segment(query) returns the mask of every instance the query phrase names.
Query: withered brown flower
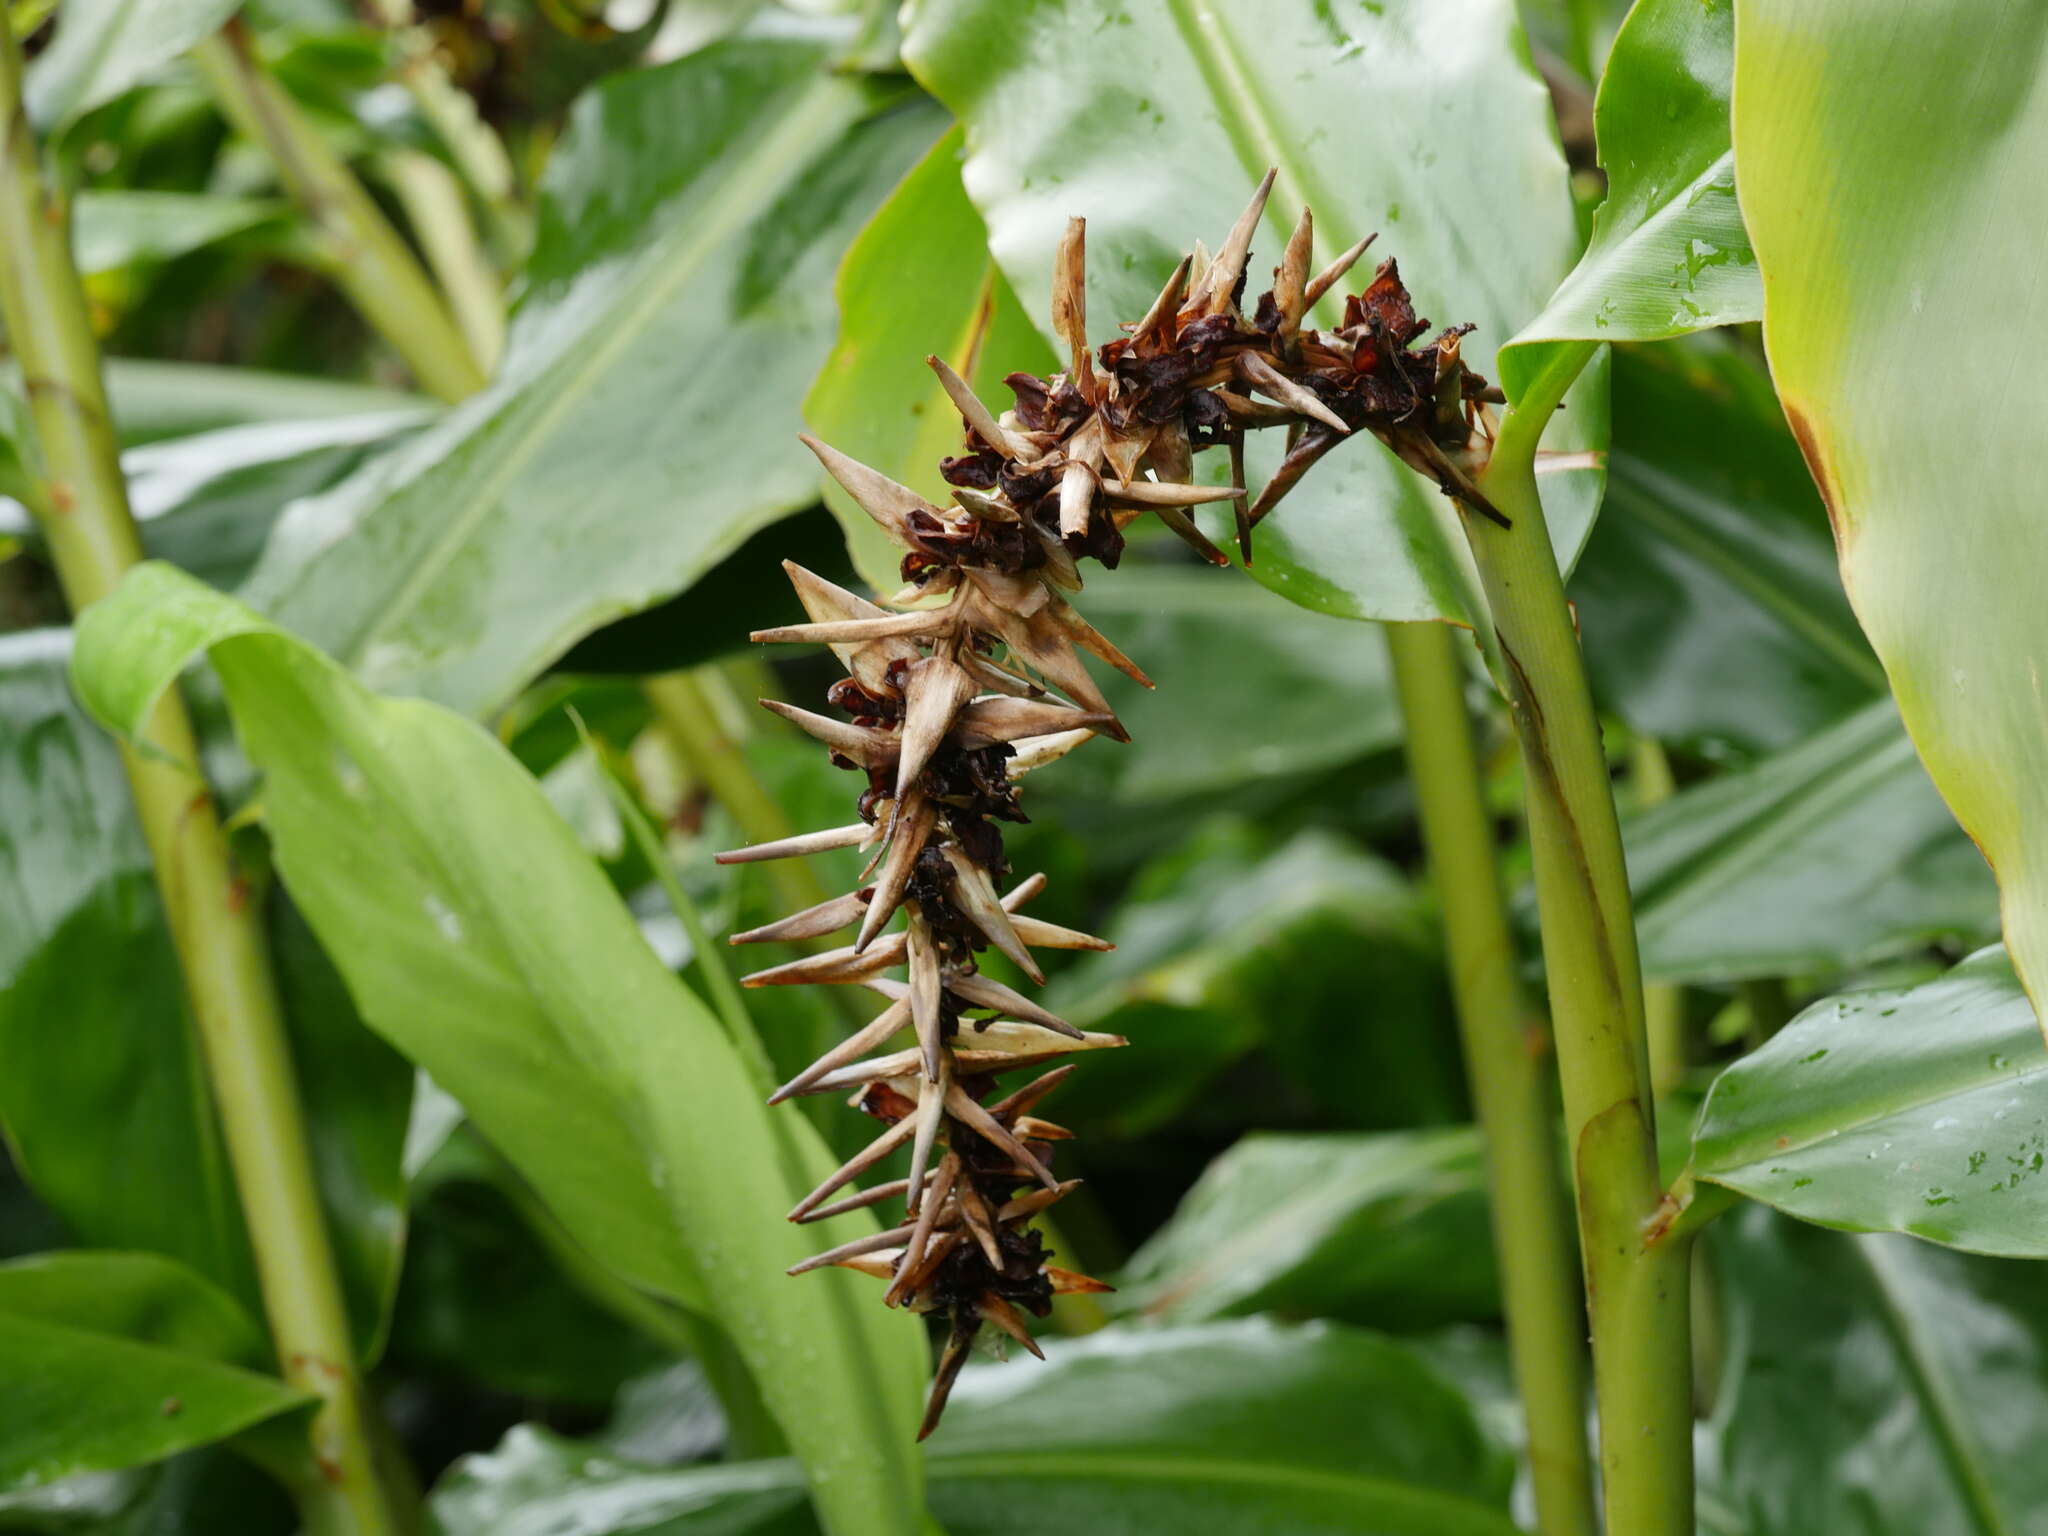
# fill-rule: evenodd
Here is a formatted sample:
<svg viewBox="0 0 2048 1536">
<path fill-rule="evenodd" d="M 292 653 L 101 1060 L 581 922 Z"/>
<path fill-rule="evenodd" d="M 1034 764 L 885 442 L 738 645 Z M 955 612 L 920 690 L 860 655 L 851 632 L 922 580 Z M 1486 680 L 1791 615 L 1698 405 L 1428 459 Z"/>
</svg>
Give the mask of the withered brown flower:
<svg viewBox="0 0 2048 1536">
<path fill-rule="evenodd" d="M 1204 502 L 1231 500 L 1246 561 L 1254 526 L 1331 446 L 1359 429 L 1371 432 L 1469 508 L 1498 518 L 1462 468 L 1468 446 L 1491 429 L 1483 406 L 1497 395 L 1459 362 L 1460 326 L 1429 341 L 1390 260 L 1329 332 L 1303 328 L 1308 312 L 1367 249 L 1369 237 L 1311 276 L 1311 215 L 1305 210 L 1252 319 L 1241 311 L 1246 262 L 1274 178 L 1270 171 L 1212 261 L 1198 252 L 1181 261 L 1146 315 L 1093 354 L 1085 334 L 1084 225 L 1071 220 L 1054 272 L 1053 327 L 1071 354 L 1065 373 L 1010 376 L 1015 405 L 998 418 L 943 361 L 929 359 L 963 423 L 964 451 L 941 466 L 955 502 L 944 508 L 818 441 L 804 438 L 833 478 L 903 547 L 905 588 L 880 606 L 792 564 L 786 567 L 810 622 L 755 633 L 755 641 L 825 643 L 849 673 L 826 696 L 835 716 L 762 700 L 866 779 L 851 824 L 719 855 L 728 864 L 852 847 L 873 850 L 860 889 L 734 938 L 733 943 L 808 940 L 852 928 L 853 943 L 747 976 L 746 985 L 862 985 L 888 1000 L 881 1014 L 776 1091 L 773 1100 L 843 1090 L 884 1129 L 789 1213 L 804 1222 L 902 1197 L 906 1219 L 891 1229 L 814 1256 L 791 1272 L 839 1264 L 887 1281 L 884 1300 L 944 1319 L 946 1338 L 920 1437 L 931 1433 L 974 1338 L 986 1323 L 1038 1353 L 1022 1315 L 1046 1316 L 1057 1293 L 1108 1288 L 1051 1263 L 1031 1219 L 1076 1187 L 1053 1173 L 1054 1148 L 1070 1134 L 1035 1111 L 1074 1067 L 1066 1062 L 998 1098 L 1000 1078 L 1125 1040 L 1082 1031 L 979 968 L 978 955 L 993 947 L 1034 983 L 1044 980 L 1033 950 L 1109 948 L 1102 940 L 1024 915 L 1044 876 L 998 888 L 1011 874 L 998 824 L 1023 820 L 1016 781 L 1097 735 L 1129 739 L 1082 659 L 1084 651 L 1149 687 L 1144 674 L 1070 605 L 1082 557 L 1115 566 L 1128 525 L 1149 510 L 1212 562 L 1228 563 L 1189 512 Z M 1254 505 L 1243 487 L 1244 433 L 1268 425 L 1288 430 L 1291 450 Z M 1229 449 L 1233 485 L 1193 484 L 1193 454 L 1209 446 Z M 907 1146 L 907 1176 L 835 1199 L 838 1191 Z M 907 1028 L 911 1045 L 886 1049 Z"/>
</svg>

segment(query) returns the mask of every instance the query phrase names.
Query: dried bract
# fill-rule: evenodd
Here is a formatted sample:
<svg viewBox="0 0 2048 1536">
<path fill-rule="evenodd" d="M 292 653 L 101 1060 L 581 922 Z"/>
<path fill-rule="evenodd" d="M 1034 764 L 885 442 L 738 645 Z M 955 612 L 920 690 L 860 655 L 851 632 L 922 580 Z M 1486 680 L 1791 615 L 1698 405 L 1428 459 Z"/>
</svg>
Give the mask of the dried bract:
<svg viewBox="0 0 2048 1536">
<path fill-rule="evenodd" d="M 1312 221 L 1306 209 L 1250 319 L 1241 307 L 1250 247 L 1274 179 L 1270 172 L 1212 260 L 1183 259 L 1144 317 L 1092 354 L 1085 333 L 1085 228 L 1071 221 L 1054 270 L 1053 327 L 1071 358 L 1064 374 L 1009 377 L 1014 404 L 999 416 L 942 360 L 929 360 L 962 422 L 963 451 L 940 466 L 954 500 L 943 508 L 813 438 L 805 439 L 832 478 L 903 548 L 904 590 L 878 605 L 791 564 L 786 568 L 811 622 L 758 632 L 755 640 L 827 644 L 849 675 L 827 692 L 831 715 L 763 700 L 863 780 L 854 824 L 719 856 L 727 863 L 853 847 L 872 849 L 862 888 L 735 937 L 733 942 L 805 941 L 851 930 L 851 943 L 755 973 L 746 985 L 859 985 L 888 999 L 879 1016 L 781 1087 L 772 1100 L 837 1091 L 882 1125 L 875 1139 L 796 1205 L 791 1220 L 810 1221 L 901 1198 L 905 1219 L 891 1230 L 820 1253 L 791 1272 L 837 1264 L 886 1280 L 885 1300 L 944 1320 L 944 1345 L 922 1432 L 929 1434 L 984 1323 L 1036 1352 L 1023 1317 L 1047 1315 L 1055 1293 L 1106 1288 L 1052 1264 L 1032 1219 L 1076 1186 L 1055 1175 L 1055 1145 L 1070 1135 L 1035 1112 L 1072 1068 L 1058 1065 L 1004 1094 L 1000 1080 L 1124 1040 L 1082 1031 L 979 968 L 992 949 L 1034 982 L 1044 979 L 1035 950 L 1108 948 L 1103 941 L 1021 913 L 1045 882 L 1035 874 L 1011 886 L 1000 824 L 1024 821 L 1016 780 L 1097 736 L 1128 739 L 1083 659 L 1084 652 L 1150 687 L 1143 673 L 1070 605 L 1085 557 L 1115 566 L 1131 522 L 1149 511 L 1214 563 L 1228 562 L 1189 514 L 1203 503 L 1231 500 L 1246 560 L 1251 529 L 1329 447 L 1360 430 L 1380 438 L 1467 507 L 1497 517 L 1462 469 L 1494 393 L 1459 363 L 1460 327 L 1427 342 L 1392 261 L 1343 306 L 1343 324 L 1328 332 L 1307 327 L 1307 313 L 1361 255 L 1368 239 L 1311 276 Z M 1291 450 L 1254 504 L 1242 482 L 1244 433 L 1270 425 L 1288 429 Z M 1194 454 L 1218 445 L 1231 450 L 1232 485 L 1195 483 Z M 846 1195 L 847 1185 L 906 1148 L 906 1176 Z"/>
</svg>

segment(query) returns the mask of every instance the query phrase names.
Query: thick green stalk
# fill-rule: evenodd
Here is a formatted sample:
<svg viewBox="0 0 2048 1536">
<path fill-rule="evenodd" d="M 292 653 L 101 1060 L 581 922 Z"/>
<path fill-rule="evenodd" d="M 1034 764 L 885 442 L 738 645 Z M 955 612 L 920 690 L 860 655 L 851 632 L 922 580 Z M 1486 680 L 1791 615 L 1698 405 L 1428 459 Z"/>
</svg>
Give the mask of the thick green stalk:
<svg viewBox="0 0 2048 1536">
<path fill-rule="evenodd" d="M 1511 1356 L 1525 1416 L 1539 1527 L 1544 1536 L 1591 1536 L 1598 1528 L 1586 1427 L 1587 1365 L 1569 1202 L 1556 1151 L 1550 1043 L 1543 1021 L 1530 1010 L 1517 977 L 1515 955 L 1453 634 L 1446 624 L 1384 625 L 1406 729 L 1406 751 L 1428 858 L 1440 903 L 1466 1070 L 1487 1153 L 1492 1218 Z"/>
<path fill-rule="evenodd" d="M 1608 768 L 1576 631 L 1537 491 L 1533 459 L 1543 428 L 1594 348 L 1562 345 L 1503 421 L 1480 486 L 1513 526 L 1503 529 L 1473 514 L 1463 518 L 1491 611 L 1506 694 L 1522 751 L 1539 913 L 1577 1197 L 1593 1346 L 1607 1529 L 1614 1536 L 1690 1536 L 1693 1526 L 1687 1242 L 1663 1235 L 1664 1193 L 1658 1170 L 1642 986 L 1628 881 Z"/>
<path fill-rule="evenodd" d="M 335 279 L 362 315 L 406 363 L 423 389 L 448 402 L 458 401 L 482 388 L 487 381 L 463 334 L 419 262 L 347 166 L 290 97 L 254 60 L 248 35 L 237 21 L 195 47 L 191 55 L 227 116 L 242 134 L 267 151 L 286 189 L 324 237 Z"/>
<path fill-rule="evenodd" d="M 1688 1066 L 1684 987 L 1674 984 L 1658 984 L 1645 986 L 1645 1017 L 1654 1097 L 1660 1101 L 1682 1083 Z M 1677 788 L 1669 760 L 1660 743 L 1653 737 L 1637 737 L 1630 749 L 1630 781 L 1636 814 L 1669 799 Z"/>
<path fill-rule="evenodd" d="M 236 871 L 206 783 L 196 770 L 198 749 L 183 701 L 172 691 L 154 708 L 146 734 L 171 760 L 121 749 L 137 813 L 151 852 L 251 1240 L 266 1312 L 284 1377 L 322 1400 L 311 1427 L 312 1469 L 297 1490 L 307 1528 L 324 1536 L 386 1536 L 412 1527 L 377 1472 L 372 1409 L 354 1359 L 340 1282 L 319 1201 L 307 1136 L 256 903 Z M 20 56 L 10 32 L 0 26 L 0 119 L 7 137 L 0 158 L 0 307 L 30 402 L 43 474 L 44 533 L 73 612 L 103 597 L 142 555 L 127 497 L 82 288 L 69 252 L 66 210 L 45 185 L 20 100 Z"/>
</svg>

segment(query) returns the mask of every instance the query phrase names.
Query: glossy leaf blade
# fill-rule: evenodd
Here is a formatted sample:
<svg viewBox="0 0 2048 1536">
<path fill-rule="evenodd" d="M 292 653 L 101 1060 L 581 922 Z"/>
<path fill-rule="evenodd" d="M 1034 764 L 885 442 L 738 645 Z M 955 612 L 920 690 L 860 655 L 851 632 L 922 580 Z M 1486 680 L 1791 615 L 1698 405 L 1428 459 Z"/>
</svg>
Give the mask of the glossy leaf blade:
<svg viewBox="0 0 2048 1536">
<path fill-rule="evenodd" d="M 1415 1356 L 1377 1335 L 1325 1325 L 1291 1328 L 1250 1320 L 1191 1328 L 1113 1330 L 1050 1345 L 1048 1362 L 969 1366 L 928 1452 L 934 1513 L 951 1536 L 1017 1536 L 1051 1529 L 1126 1534 L 1185 1529 L 1221 1536 L 1287 1531 L 1290 1536 L 1508 1536 L 1504 1461 L 1456 1392 Z M 435 1515 L 449 1536 L 525 1536 L 571 1528 L 586 1536 L 674 1527 L 726 1536 L 782 1530 L 790 1502 L 785 1464 L 758 1462 L 665 1470 L 636 1466 L 531 1428 L 520 1428 L 491 1456 L 469 1458 L 434 1496 Z"/>
<path fill-rule="evenodd" d="M 1982 859 L 1934 793 L 1889 700 L 1883 698 L 1801 744 L 1747 769 L 1704 781 L 1624 824 L 1645 972 L 1658 980 L 1703 982 L 1846 968 L 1939 939 L 1974 943 L 1996 933 L 1996 892 Z"/>
<path fill-rule="evenodd" d="M 0 1392 L 0 1491 L 35 1487 L 82 1472 L 138 1466 L 217 1440 L 310 1402 L 309 1396 L 232 1363 L 261 1355 L 261 1340 L 252 1323 L 225 1295 L 171 1261 L 127 1254 L 57 1254 L 0 1265 L 0 1358 L 7 1362 L 7 1389 Z"/>
<path fill-rule="evenodd" d="M 497 706 L 589 629 L 685 589 L 757 528 L 813 498 L 816 464 L 798 442 L 800 400 L 832 338 L 831 272 L 847 240 L 943 126 L 902 82 L 827 71 L 826 49 L 805 41 L 762 39 L 724 43 L 667 66 L 614 76 L 585 95 L 549 161 L 536 244 L 498 380 L 410 443 L 285 515 L 248 589 L 256 602 L 360 672 L 373 686 L 426 695 L 471 712 Z"/>
<path fill-rule="evenodd" d="M 169 1254 L 255 1310 L 259 1303 L 243 1222 L 161 903 L 114 744 L 80 709 L 67 683 L 71 636 L 51 629 L 0 638 L 0 739 L 9 793 L 0 797 L 0 1056 L 0 1116 L 22 1175 L 80 1242 Z M 323 1197 L 358 1344 L 366 1358 L 374 1357 L 388 1314 L 403 1245 L 405 1193 L 400 1163 L 414 1074 L 398 1055 L 362 1027 L 331 968 L 286 902 L 275 900 L 268 924 Z"/>
<path fill-rule="evenodd" d="M 68 0 L 59 13 L 56 35 L 27 72 L 24 91 L 26 111 L 40 129 L 59 127 L 138 84 L 224 24 L 237 8 L 235 0 Z"/>
<path fill-rule="evenodd" d="M 89 276 L 141 262 L 164 261 L 270 224 L 282 230 L 289 216 L 283 204 L 265 200 L 183 192 L 122 190 L 81 192 L 71 206 L 73 257 L 81 275 Z"/>
<path fill-rule="evenodd" d="M 1765 335 L 1777 387 L 1834 519 L 1844 583 L 1935 783 L 1999 875 L 2011 959 L 2038 996 L 2048 981 L 2048 756 L 2040 688 L 2040 603 L 2030 573 L 2048 558 L 2034 455 L 1992 423 L 2004 407 L 2048 389 L 2048 288 L 2037 279 L 2048 195 L 2038 171 L 2048 153 L 2048 97 L 2037 88 L 2048 59 L 2048 11 L 1994 0 L 1871 8 L 1833 0 L 1744 0 L 1737 44 L 1734 136 L 1745 207 L 1765 284 Z"/>
<path fill-rule="evenodd" d="M 1637 730 L 1711 757 L 1788 748 L 1885 691 L 1884 676 L 1841 590 L 1827 518 L 1762 367 L 1736 348 L 1697 341 L 1618 349 L 1614 362 L 1614 437 L 1603 516 L 1572 577 L 1570 589 L 1597 698 Z"/>
<path fill-rule="evenodd" d="M 1479 1141 L 1471 1126 L 1365 1135 L 1249 1135 L 1211 1162 L 1170 1220 L 1141 1246 L 1120 1277 L 1114 1305 L 1154 1321 L 1187 1322 L 1266 1311 L 1289 1317 L 1327 1317 L 1407 1329 L 1499 1315 Z"/>
<path fill-rule="evenodd" d="M 1762 312 L 1761 290 L 1737 198 L 1729 122 L 1736 0 L 1638 0 L 1616 36 L 1601 80 L 1594 122 L 1609 194 L 1595 214 L 1592 238 L 1577 265 L 1517 342 L 1569 339 L 1596 341 L 1651 340 L 1715 326 L 1758 320 Z"/>
<path fill-rule="evenodd" d="M 921 0 L 907 11 L 905 61 L 966 125 L 965 186 L 987 222 L 990 249 L 1036 321 L 1045 325 L 1054 254 L 1070 214 L 1088 219 L 1088 312 L 1096 342 L 1145 312 L 1181 254 L 1199 240 L 1214 248 L 1269 165 L 1280 175 L 1249 265 L 1248 294 L 1263 289 L 1304 201 L 1316 211 L 1316 265 L 1378 230 L 1373 259 L 1395 256 L 1421 310 L 1438 324 L 1476 322 L 1464 356 L 1491 377 L 1496 348 L 1537 312 L 1572 262 L 1578 242 L 1548 103 L 1527 61 L 1513 6 L 1494 0 L 1454 7 L 1417 0 L 1345 8 L 1294 0 L 1247 9 L 1194 0 L 1151 6 L 1020 7 L 995 0 Z M 1262 527 L 1254 575 L 1295 602 L 1351 618 L 1469 620 L 1482 609 L 1457 515 L 1438 492 L 1367 441 L 1327 458 Z M 1597 472 L 1547 476 L 1544 499 L 1565 564 L 1583 543 L 1599 496 Z M 1604 380 L 1595 370 L 1559 420 L 1552 447 L 1590 450 L 1606 443 Z M 1268 472 L 1282 445 L 1255 441 L 1251 474 Z"/>
<path fill-rule="evenodd" d="M 1437 933 L 1412 886 L 1392 866 L 1321 829 L 1307 829 L 1274 848 L 1240 822 L 1220 818 L 1138 872 L 1105 935 L 1119 947 L 1086 957 L 1057 976 L 1045 997 L 1049 1006 L 1082 1027 L 1124 1034 L 1142 1048 L 1101 1053 L 1062 1090 L 1063 1114 L 1134 1137 L 1203 1110 L 1229 1067 L 1256 1051 L 1336 1124 L 1368 1128 L 1456 1120 L 1464 1107 Z M 1319 1023 L 1336 1011 L 1360 1019 L 1360 1027 L 1333 1033 Z"/>
<path fill-rule="evenodd" d="M 2031 1006 L 2001 948 L 1983 950 L 1939 979 L 1916 987 L 1847 993 L 1808 1008 L 1761 1048 L 1723 1071 L 1702 1108 L 1693 1143 L 1695 1174 L 1808 1220 L 1857 1231 L 1895 1231 L 1975 1252 L 2035 1258 L 2048 1256 L 2048 1059 Z"/>
<path fill-rule="evenodd" d="M 915 1525 L 917 1474 L 910 1449 L 923 1342 L 906 1319 L 885 1312 L 857 1278 L 839 1271 L 790 1282 L 780 1272 L 815 1249 L 875 1229 L 868 1213 L 801 1230 L 782 1214 L 832 1162 L 803 1119 L 769 1113 L 711 1014 L 655 958 L 603 877 L 524 771 L 485 731 L 434 704 L 371 695 L 336 664 L 242 606 L 164 565 L 145 564 L 83 618 L 76 671 L 81 693 L 101 716 L 131 730 L 189 656 L 205 650 L 222 676 L 249 758 L 265 775 L 265 811 L 285 882 L 339 963 L 366 1019 L 454 1095 L 592 1255 L 633 1283 L 713 1313 L 732 1335 L 813 1477 L 816 1500 L 833 1532 L 897 1532 Z"/>
<path fill-rule="evenodd" d="M 1255 588 L 1205 569 L 1129 563 L 1090 586 L 1081 601 L 1090 621 L 1145 665 L 1157 687 L 1149 689 L 1101 668 L 1103 692 L 1133 738 L 1063 759 L 1059 771 L 1032 780 L 1031 792 L 1085 813 L 1089 802 L 1154 803 L 1203 795 L 1241 795 L 1255 785 L 1324 771 L 1398 745 L 1401 730 L 1383 645 L 1359 644 L 1357 632 L 1323 615 L 1278 604 Z"/>
<path fill-rule="evenodd" d="M 961 132 L 956 125 L 925 155 L 848 248 L 835 287 L 840 316 L 839 336 L 805 402 L 805 417 L 820 438 L 943 506 L 950 493 L 938 471 L 939 460 L 963 452 L 961 421 L 923 358 L 941 356 L 999 413 L 1011 399 L 1002 379 L 1012 371 L 1048 374 L 1059 366 L 988 253 L 985 228 L 960 183 Z M 903 552 L 829 477 L 821 477 L 825 500 L 843 526 L 859 573 L 877 592 L 892 592 L 902 585 L 899 567 Z"/>
<path fill-rule="evenodd" d="M 2039 1454 L 2040 1429 L 2048 1420 L 2048 1319 L 2038 1267 L 1954 1253 L 1896 1236 L 1849 1236 L 1803 1227 L 1752 1206 L 1716 1226 L 1705 1241 L 1730 1352 L 1718 1374 L 1723 1389 L 1702 1443 L 1701 1528 L 1705 1536 L 1802 1536 L 1853 1531 L 1871 1536 L 2025 1536 L 2048 1505 L 2048 1465 Z"/>
</svg>

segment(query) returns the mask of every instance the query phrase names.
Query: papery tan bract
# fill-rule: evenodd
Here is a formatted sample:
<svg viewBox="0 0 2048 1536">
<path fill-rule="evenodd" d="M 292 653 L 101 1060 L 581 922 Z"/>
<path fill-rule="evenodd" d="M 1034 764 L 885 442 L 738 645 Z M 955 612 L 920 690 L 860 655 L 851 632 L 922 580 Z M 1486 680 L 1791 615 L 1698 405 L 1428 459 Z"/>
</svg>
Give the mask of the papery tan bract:
<svg viewBox="0 0 2048 1536">
<path fill-rule="evenodd" d="M 835 715 L 762 700 L 865 780 L 854 824 L 719 855 L 732 863 L 854 847 L 870 851 L 861 889 L 736 936 L 732 942 L 809 941 L 851 930 L 851 942 L 749 975 L 748 987 L 819 984 L 865 987 L 887 1000 L 877 1017 L 778 1089 L 772 1100 L 837 1091 L 882 1125 L 877 1135 L 789 1212 L 799 1222 L 903 1199 L 900 1224 L 816 1255 L 790 1272 L 838 1264 L 886 1281 L 884 1301 L 944 1318 L 945 1340 L 920 1439 L 934 1428 L 954 1381 L 984 1323 L 1037 1353 L 1023 1317 L 1047 1315 L 1054 1295 L 1108 1287 L 1051 1263 L 1032 1219 L 1076 1187 L 1054 1172 L 1055 1147 L 1072 1133 L 1034 1113 L 1074 1066 L 1057 1065 L 1001 1096 L 1000 1079 L 1126 1041 L 1082 1030 L 979 969 L 979 955 L 995 950 L 1034 983 L 1044 978 L 1035 950 L 1107 949 L 1104 940 L 1031 918 L 1019 909 L 1045 886 L 1037 874 L 1011 885 L 999 823 L 1023 820 L 1016 781 L 1097 736 L 1129 739 L 1083 659 L 1084 652 L 1149 687 L 1145 674 L 1070 605 L 1085 557 L 1115 566 L 1129 524 L 1150 512 L 1213 563 L 1229 561 L 1196 524 L 1190 509 L 1229 500 L 1246 561 L 1253 527 L 1324 452 L 1358 430 L 1380 438 L 1467 507 L 1497 518 L 1465 472 L 1495 393 L 1460 364 L 1458 327 L 1427 343 L 1391 260 L 1327 332 L 1305 327 L 1309 310 L 1365 251 L 1369 238 L 1310 276 L 1313 221 L 1305 209 L 1252 319 L 1239 307 L 1253 241 L 1274 177 L 1269 173 L 1211 261 L 1198 251 L 1178 264 L 1145 316 L 1091 355 L 1085 332 L 1085 226 L 1071 220 L 1055 263 L 1052 320 L 1070 367 L 1048 378 L 1012 374 L 1013 407 L 998 415 L 942 360 L 928 359 L 963 425 L 963 452 L 941 465 L 954 502 L 942 507 L 812 437 L 805 438 L 825 469 L 904 551 L 902 592 L 876 604 L 795 565 L 785 565 L 810 622 L 756 632 L 756 641 L 826 644 L 849 674 L 826 695 Z M 1244 433 L 1273 425 L 1288 430 L 1291 450 L 1254 503 L 1242 481 Z M 1233 484 L 1204 487 L 1192 478 L 1196 452 L 1227 447 Z M 906 1176 L 845 1194 L 864 1173 L 908 1148 Z"/>
</svg>

